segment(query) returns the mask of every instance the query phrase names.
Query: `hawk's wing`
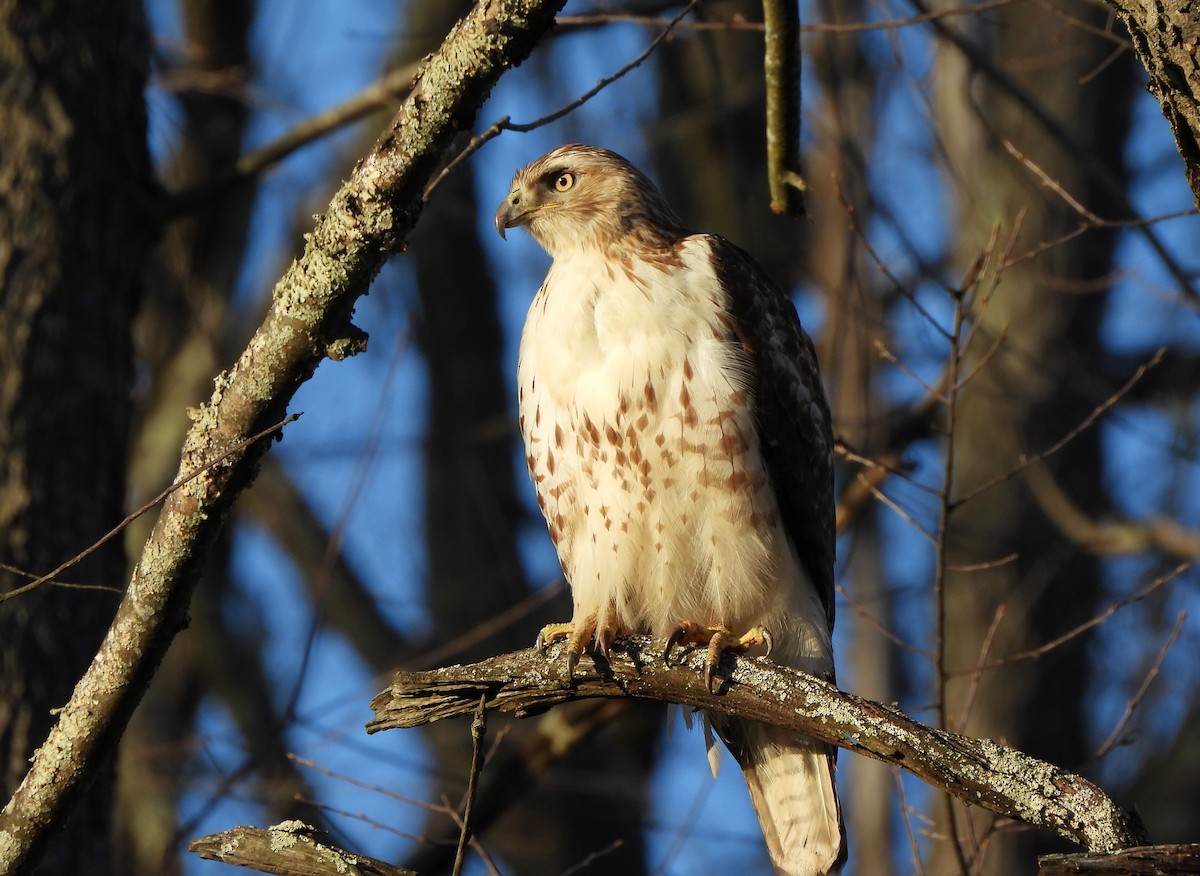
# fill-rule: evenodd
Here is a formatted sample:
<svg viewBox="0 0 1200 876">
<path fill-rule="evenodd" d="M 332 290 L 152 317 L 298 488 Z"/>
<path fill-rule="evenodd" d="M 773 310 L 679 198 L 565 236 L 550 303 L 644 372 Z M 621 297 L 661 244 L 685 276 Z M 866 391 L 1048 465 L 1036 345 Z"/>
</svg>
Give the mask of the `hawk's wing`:
<svg viewBox="0 0 1200 876">
<path fill-rule="evenodd" d="M 802 327 L 792 303 L 754 259 L 738 247 L 717 235 L 707 235 L 715 272 L 727 294 L 735 331 L 753 366 L 757 432 L 786 529 L 824 606 L 831 631 L 834 623 L 834 568 L 835 536 L 832 461 L 833 440 L 829 408 L 820 379 L 813 343 Z"/>
</svg>

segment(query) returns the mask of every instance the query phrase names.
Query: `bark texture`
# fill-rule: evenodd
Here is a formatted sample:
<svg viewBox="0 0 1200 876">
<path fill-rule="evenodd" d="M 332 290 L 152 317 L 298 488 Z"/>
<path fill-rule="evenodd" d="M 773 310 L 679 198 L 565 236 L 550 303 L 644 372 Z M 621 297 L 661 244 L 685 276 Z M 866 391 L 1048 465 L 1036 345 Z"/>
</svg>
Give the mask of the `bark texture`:
<svg viewBox="0 0 1200 876">
<path fill-rule="evenodd" d="M 0 562 L 35 575 L 46 573 L 96 540 L 122 518 L 132 369 L 130 327 L 146 260 L 151 189 L 143 96 L 149 51 L 140 3 L 63 0 L 35 3 L 0 2 L 0 219 Z M 19 784 L 32 757 L 98 645 L 119 598 L 113 591 L 44 587 L 0 603 L 0 799 L 7 800 Z M 79 810 L 46 858 L 44 872 L 110 873 L 111 774 L 106 769 L 88 792 L 78 785 Z M 115 540 L 72 569 L 64 579 L 119 589 L 126 575 L 124 552 Z M 7 568 L 0 571 L 0 593 L 26 583 L 29 579 Z"/>
<path fill-rule="evenodd" d="M 1200 19 L 1191 0 L 1108 0 L 1128 30 L 1138 57 L 1149 75 L 1148 90 L 1158 101 L 1174 135 L 1176 144 L 1185 165 L 1185 173 L 1196 203 L 1200 209 L 1200 50 Z"/>
<path fill-rule="evenodd" d="M 377 716 L 367 725 L 368 732 L 414 727 L 449 717 L 472 714 L 484 697 L 488 708 L 526 716 L 576 699 L 636 697 L 677 703 L 793 729 L 854 752 L 896 764 L 938 788 L 983 808 L 1051 830 L 1095 852 L 1111 852 L 1136 845 L 1143 839 L 1140 824 L 1089 781 L 991 740 L 972 739 L 920 724 L 894 707 L 853 696 L 816 677 L 774 664 L 765 658 L 745 659 L 726 651 L 719 669 L 723 681 L 717 693 L 709 693 L 705 680 L 706 653 L 698 648 L 665 661 L 662 642 L 636 635 L 618 640 L 608 661 L 583 661 L 570 679 L 566 679 L 563 646 L 553 646 L 544 654 L 536 648 L 500 656 L 470 666 L 453 666 L 427 672 L 403 672 L 371 702 Z"/>
</svg>

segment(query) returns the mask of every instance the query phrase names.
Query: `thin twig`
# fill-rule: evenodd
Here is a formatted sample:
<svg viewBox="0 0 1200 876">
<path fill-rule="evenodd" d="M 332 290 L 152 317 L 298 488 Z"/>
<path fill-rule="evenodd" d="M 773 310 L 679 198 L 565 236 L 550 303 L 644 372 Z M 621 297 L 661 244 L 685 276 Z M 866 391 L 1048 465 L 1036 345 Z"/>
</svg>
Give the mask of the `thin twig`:
<svg viewBox="0 0 1200 876">
<path fill-rule="evenodd" d="M 483 741 L 485 737 L 487 720 L 486 695 L 481 695 L 479 705 L 471 724 L 472 757 L 467 789 L 467 794 L 462 821 L 460 838 L 452 870 L 452 876 L 460 876 L 464 860 L 466 846 L 472 835 L 472 821 L 479 777 L 483 767 Z"/>
<path fill-rule="evenodd" d="M 345 126 L 392 105 L 408 92 L 421 67 L 421 63 L 409 63 L 389 71 L 382 77 L 345 101 L 303 120 L 275 140 L 241 155 L 227 172 L 215 178 L 202 181 L 169 195 L 164 203 L 161 218 L 170 220 L 192 212 L 218 194 L 239 183 L 256 177 L 294 152 Z"/>
<path fill-rule="evenodd" d="M 955 506 L 952 500 L 956 460 L 955 445 L 958 407 L 958 395 L 960 390 L 959 371 L 962 359 L 961 339 L 966 318 L 965 309 L 966 288 L 952 290 L 954 305 L 953 327 L 949 337 L 949 358 L 947 369 L 945 411 L 947 436 L 935 547 L 935 570 L 933 586 L 934 607 L 935 683 L 935 703 L 940 726 L 949 728 L 947 693 L 947 656 L 948 638 L 946 590 L 948 557 L 948 536 L 950 517 Z M 953 796 L 945 795 L 943 799 L 947 814 L 951 845 L 961 873 L 968 876 L 970 869 L 966 852 L 959 834 L 957 812 Z"/>
<path fill-rule="evenodd" d="M 1138 706 L 1147 694 L 1152 683 L 1157 676 L 1168 652 L 1178 639 L 1184 622 L 1188 615 L 1188 611 L 1182 611 L 1177 616 L 1173 630 L 1157 654 L 1136 693 L 1127 703 L 1124 712 L 1108 737 L 1094 755 L 1095 761 L 1103 758 L 1119 740 Z"/>
<path fill-rule="evenodd" d="M 964 700 L 963 705 L 958 718 L 954 725 L 955 732 L 963 732 L 979 689 L 984 670 L 996 633 L 1006 614 L 1006 605 L 1002 603 L 996 607 L 993 619 L 985 635 L 976 664 L 976 668 L 971 674 L 969 688 Z"/>
<path fill-rule="evenodd" d="M 1010 479 L 1025 469 L 1050 457 L 1057 453 L 1094 425 L 1103 415 L 1125 397 L 1144 376 L 1149 371 L 1161 362 L 1165 354 L 1165 348 L 1159 348 L 1150 360 L 1140 366 L 1134 374 L 1115 392 L 1094 409 L 1077 425 L 1058 441 L 1033 455 L 1021 454 L 1018 463 L 1007 471 L 997 476 L 963 496 L 955 500 L 954 506 L 964 505 L 985 492 Z"/>
<path fill-rule="evenodd" d="M 225 452 L 176 481 L 127 516 L 112 529 L 89 547 L 67 560 L 51 571 L 22 586 L 0 594 L 0 603 L 24 594 L 52 580 L 60 573 L 82 561 L 120 533 L 134 521 L 152 509 L 171 494 L 199 476 L 212 469 L 257 441 L 280 430 L 303 415 L 299 411 L 235 444 Z"/>
<path fill-rule="evenodd" d="M 624 841 L 619 838 L 608 845 L 590 853 L 581 860 L 561 873 L 560 876 L 570 876 L 585 869 L 598 860 L 616 851 L 624 845 Z"/>
<path fill-rule="evenodd" d="M 973 15 L 1009 5 L 1018 0 L 990 0 L 984 2 L 939 10 L 922 14 L 876 21 L 867 21 L 848 23 L 818 23 L 801 25 L 798 30 L 803 33 L 831 34 L 866 33 L 883 30 L 893 30 L 923 24 L 936 19 L 967 15 Z M 605 14 L 559 16 L 557 22 L 560 27 L 580 29 L 620 23 L 629 23 L 647 26 L 660 26 L 668 21 L 662 17 L 624 13 L 603 13 Z M 736 18 L 731 20 L 690 22 L 682 25 L 682 29 L 697 31 L 744 31 L 760 33 L 766 29 L 763 23 Z"/>
<path fill-rule="evenodd" d="M 913 830 L 911 820 L 914 810 L 908 803 L 903 781 L 903 773 L 897 768 L 893 768 L 892 771 L 897 789 L 897 794 L 909 848 L 914 873 L 921 876 L 925 873 L 920 853 L 920 847 Z"/>
<path fill-rule="evenodd" d="M 986 664 L 969 670 L 951 671 L 951 676 L 958 676 L 977 671 L 996 669 L 1019 661 L 1034 660 L 1072 640 L 1103 623 L 1118 612 L 1139 602 L 1193 566 L 1189 560 L 1181 563 L 1169 572 L 1157 577 L 1143 588 L 1126 598 L 1112 603 L 1106 609 L 1051 640 L 1039 646 L 1014 653 Z"/>
<path fill-rule="evenodd" d="M 883 277 L 889 281 L 895 291 L 909 302 L 926 321 L 932 329 L 944 338 L 949 339 L 949 335 L 939 322 L 917 299 L 915 294 L 904 285 L 874 248 L 865 232 L 858 221 L 856 209 L 849 203 L 844 194 L 839 173 L 833 173 L 832 180 L 835 192 L 845 214 L 850 223 L 851 230 L 861 243 L 872 262 Z"/>
<path fill-rule="evenodd" d="M 547 115 L 528 123 L 515 123 L 507 116 L 500 118 L 471 140 L 424 188 L 423 200 L 427 203 L 433 192 L 454 169 L 490 141 L 505 131 L 524 133 L 532 131 L 558 120 L 586 103 L 606 88 L 643 64 L 662 42 L 668 39 L 678 25 L 701 0 L 691 0 L 681 12 L 675 16 L 642 53 L 612 74 L 598 81 L 595 86 L 569 103 Z"/>
<path fill-rule="evenodd" d="M 871 614 L 841 585 L 835 585 L 836 592 L 843 597 L 852 610 L 859 619 L 876 630 L 883 638 L 902 649 L 931 661 L 935 660 L 935 655 L 931 652 L 922 649 L 904 639 Z"/>
</svg>

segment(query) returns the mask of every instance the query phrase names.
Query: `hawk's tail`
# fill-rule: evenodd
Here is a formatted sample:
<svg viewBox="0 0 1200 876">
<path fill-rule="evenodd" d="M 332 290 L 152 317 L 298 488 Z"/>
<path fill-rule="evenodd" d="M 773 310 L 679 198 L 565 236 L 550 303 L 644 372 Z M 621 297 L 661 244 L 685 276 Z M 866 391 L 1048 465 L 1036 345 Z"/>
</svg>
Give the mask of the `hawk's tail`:
<svg viewBox="0 0 1200 876">
<path fill-rule="evenodd" d="M 835 756 L 832 748 L 816 740 L 792 732 L 755 723 L 719 719 L 718 729 L 741 766 L 776 871 L 782 876 L 822 876 L 839 871 L 846 858 L 845 836 L 834 778 Z"/>
</svg>

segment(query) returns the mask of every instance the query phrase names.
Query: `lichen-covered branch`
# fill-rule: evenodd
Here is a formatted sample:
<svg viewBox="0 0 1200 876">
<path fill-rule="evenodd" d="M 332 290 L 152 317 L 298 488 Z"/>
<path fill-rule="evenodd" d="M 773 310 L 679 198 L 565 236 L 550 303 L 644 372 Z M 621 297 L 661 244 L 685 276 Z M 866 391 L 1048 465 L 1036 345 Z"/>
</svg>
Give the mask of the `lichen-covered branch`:
<svg viewBox="0 0 1200 876">
<path fill-rule="evenodd" d="M 313 835 L 314 829 L 295 820 L 267 828 L 239 827 L 193 840 L 188 849 L 204 858 L 280 876 L 416 876 L 413 872 L 369 857 L 358 855 L 318 841 Z"/>
<path fill-rule="evenodd" d="M 472 714 L 483 696 L 490 708 L 525 716 L 574 699 L 630 696 L 678 703 L 794 729 L 851 751 L 897 765 L 962 800 L 1057 833 L 1082 845 L 1088 852 L 1111 852 L 1141 843 L 1141 826 L 1090 781 L 991 740 L 974 739 L 923 725 L 896 708 L 853 696 L 816 677 L 760 659 L 748 659 L 726 654 L 721 667 L 725 681 L 715 695 L 705 689 L 702 651 L 662 660 L 662 643 L 641 636 L 618 640 L 609 660 L 598 665 L 584 659 L 568 685 L 564 675 L 565 662 L 558 645 L 545 654 L 533 649 L 506 654 L 479 663 L 422 672 L 403 672 L 371 702 L 376 716 L 367 726 L 369 732 L 401 727 L 414 727 L 452 716 Z"/>
<path fill-rule="evenodd" d="M 764 61 L 766 104 L 766 147 L 771 209 L 776 212 L 800 216 L 806 212 L 803 197 L 806 186 L 800 172 L 801 68 L 801 50 L 798 0 L 763 0 L 764 16 Z"/>
<path fill-rule="evenodd" d="M 185 622 L 188 603 L 204 559 L 235 499 L 250 481 L 268 442 L 263 440 L 231 453 L 244 439 L 283 419 L 293 394 L 326 357 L 340 359 L 364 348 L 365 336 L 350 324 L 353 309 L 389 253 L 400 247 L 419 216 L 424 188 L 456 134 L 471 127 L 478 109 L 503 70 L 524 60 L 566 0 L 483 0 L 458 24 L 426 64 L 397 115 L 339 190 L 307 239 L 305 251 L 276 285 L 272 307 L 233 368 L 217 377 L 210 402 L 192 413 L 193 424 L 182 449 L 180 475 L 202 472 L 167 498 L 107 636 L 12 799 L 0 813 L 0 874 L 27 872 L 36 862 L 37 854 L 119 736 L 171 640 Z M 218 466 L 209 463 L 227 453 Z"/>
<path fill-rule="evenodd" d="M 1038 876 L 1078 876 L 1083 873 L 1095 876 L 1165 876 L 1169 874 L 1194 874 L 1200 871 L 1200 844 L 1167 845 L 1145 846 L 1108 855 L 1082 854 L 1055 854 L 1039 857 Z"/>
<path fill-rule="evenodd" d="M 1196 205 L 1200 209 L 1200 50 L 1200 33 L 1194 4 L 1180 0 L 1108 0 L 1128 30 L 1139 59 L 1149 74 L 1148 90 L 1157 99 L 1174 135 L 1177 147 L 1184 161 L 1186 174 Z"/>
</svg>

